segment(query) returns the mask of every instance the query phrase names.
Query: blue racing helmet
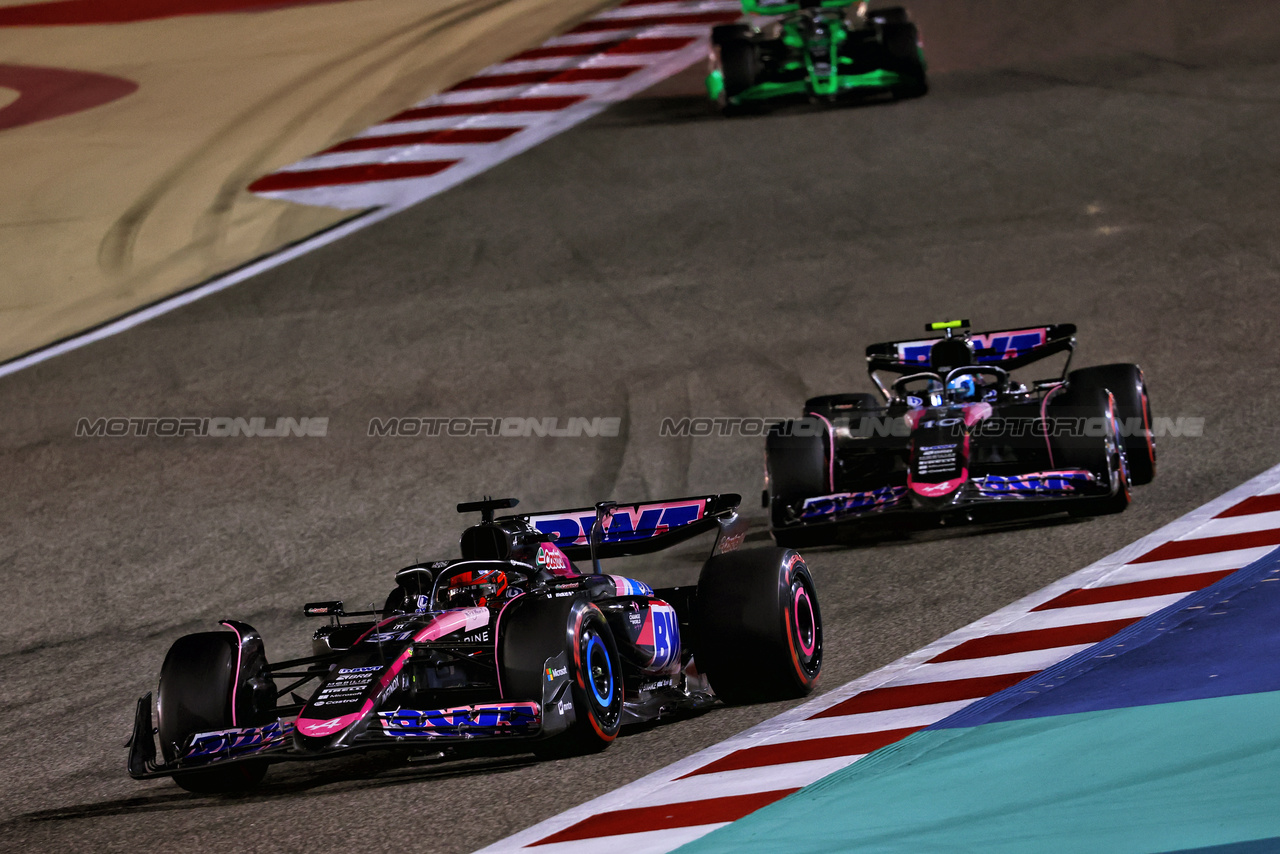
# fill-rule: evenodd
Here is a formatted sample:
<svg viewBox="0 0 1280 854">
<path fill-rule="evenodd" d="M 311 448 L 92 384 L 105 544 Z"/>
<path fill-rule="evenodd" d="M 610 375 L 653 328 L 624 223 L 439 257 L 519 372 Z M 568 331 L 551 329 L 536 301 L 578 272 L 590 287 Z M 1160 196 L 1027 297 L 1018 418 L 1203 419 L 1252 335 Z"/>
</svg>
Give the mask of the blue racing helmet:
<svg viewBox="0 0 1280 854">
<path fill-rule="evenodd" d="M 951 379 L 947 384 L 947 389 L 952 400 L 961 401 L 970 401 L 977 400 L 979 396 L 978 386 L 973 376 L 968 374 L 964 374 Z"/>
</svg>

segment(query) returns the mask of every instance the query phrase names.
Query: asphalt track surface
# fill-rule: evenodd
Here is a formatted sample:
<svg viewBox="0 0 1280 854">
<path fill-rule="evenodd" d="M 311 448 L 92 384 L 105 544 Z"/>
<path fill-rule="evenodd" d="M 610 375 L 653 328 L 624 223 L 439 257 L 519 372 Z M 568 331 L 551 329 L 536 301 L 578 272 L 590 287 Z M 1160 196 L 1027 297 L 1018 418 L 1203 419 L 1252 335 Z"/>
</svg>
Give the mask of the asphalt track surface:
<svg viewBox="0 0 1280 854">
<path fill-rule="evenodd" d="M 1275 464 L 1280 378 L 1275 346 L 1279 275 L 1280 9 L 1263 28 L 1255 14 L 1240 50 L 1202 50 L 1190 25 L 1172 52 L 1006 65 L 938 75 L 922 101 L 835 110 L 801 107 L 725 122 L 685 96 L 634 101 L 418 207 L 291 264 L 133 330 L 0 381 L 0 567 L 8 592 L 1 637 L 0 850 L 350 851 L 468 852 L 781 712 L 784 705 L 726 709 L 628 734 L 600 756 L 540 765 L 523 759 L 402 767 L 363 758 L 323 765 L 276 766 L 261 791 L 233 800 L 193 797 L 164 782 L 136 784 L 123 771 L 134 698 L 152 687 L 166 648 L 178 636 L 232 615 L 258 626 L 274 659 L 306 652 L 311 626 L 298 615 L 304 600 L 382 601 L 395 569 L 417 558 L 454 555 L 462 523 L 452 504 L 484 493 L 520 496 L 523 510 L 736 489 L 756 519 L 763 443 L 757 438 L 659 438 L 662 417 L 791 414 L 809 394 L 869 389 L 859 355 L 866 342 L 916 334 L 927 320 L 969 316 L 980 328 L 1069 321 L 1081 326 L 1077 365 L 1136 360 L 1146 368 L 1157 415 L 1205 418 L 1203 436 L 1163 440 L 1158 478 L 1122 516 L 985 531 L 957 529 L 860 548 L 811 550 L 827 630 L 826 688 L 854 679 L 1101 557 Z M 371 417 L 457 415 L 622 416 L 620 438 L 376 438 L 365 435 Z M 103 416 L 304 416 L 330 417 L 327 438 L 75 438 L 76 419 Z M 1050 22 L 1029 15 L 1002 26 L 1065 51 Z M 659 583 L 695 580 L 696 561 L 637 575 Z"/>
</svg>

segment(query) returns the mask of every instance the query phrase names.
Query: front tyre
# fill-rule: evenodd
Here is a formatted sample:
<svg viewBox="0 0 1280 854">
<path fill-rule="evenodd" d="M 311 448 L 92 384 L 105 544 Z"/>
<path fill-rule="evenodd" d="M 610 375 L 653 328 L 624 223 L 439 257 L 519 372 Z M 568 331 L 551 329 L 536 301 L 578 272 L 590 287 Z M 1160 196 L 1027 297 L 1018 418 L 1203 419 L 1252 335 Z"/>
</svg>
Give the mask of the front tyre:
<svg viewBox="0 0 1280 854">
<path fill-rule="evenodd" d="M 504 616 L 499 641 L 504 697 L 527 700 L 541 695 L 545 661 L 564 652 L 568 660 L 575 721 L 567 731 L 549 738 L 535 747 L 535 753 L 544 758 L 555 758 L 592 753 L 605 749 L 616 738 L 621 725 L 624 691 L 620 658 L 615 641 L 602 612 L 593 604 L 584 600 L 531 600 L 513 602 L 513 612 Z"/>
<path fill-rule="evenodd" d="M 884 53 L 884 68 L 898 74 L 902 80 L 891 88 L 894 98 L 903 99 L 921 97 L 928 92 L 927 75 L 923 53 L 919 45 L 919 34 L 915 25 L 909 22 L 885 23 L 881 28 L 881 41 Z"/>
<path fill-rule="evenodd" d="M 758 50 L 755 44 L 747 38 L 727 37 L 713 46 L 711 74 L 719 74 L 721 83 L 717 98 L 717 104 L 726 115 L 732 115 L 740 109 L 734 99 L 754 86 L 760 71 Z"/>
<path fill-rule="evenodd" d="M 795 525 L 795 511 L 805 499 L 828 494 L 833 491 L 830 449 L 834 440 L 822 419 L 812 415 L 773 426 L 766 437 L 766 473 L 770 512 L 771 532 L 779 546 L 788 547 L 820 544 L 830 539 L 830 533 L 807 530 Z"/>
<path fill-rule="evenodd" d="M 822 625 L 815 584 L 801 555 L 781 548 L 730 552 L 711 558 L 704 566 L 699 579 L 694 611 L 694 660 L 699 670 L 706 674 L 717 695 L 728 705 L 793 699 L 811 693 L 820 676 L 823 650 Z"/>
<path fill-rule="evenodd" d="M 158 731 L 164 760 L 169 763 L 177 761 L 190 735 L 269 722 L 270 713 L 252 706 L 255 695 L 261 701 L 269 689 L 274 703 L 274 686 L 264 689 L 265 659 L 241 662 L 239 638 L 231 632 L 208 632 L 183 636 L 172 645 L 162 667 L 158 695 Z M 224 794 L 248 790 L 261 783 L 269 764 L 264 760 L 252 760 L 211 768 L 178 772 L 173 777 L 176 784 L 190 792 L 202 794 Z M 251 719 L 241 720 L 232 702 L 239 702 L 239 711 Z M 248 694 L 249 704 L 244 697 L 238 694 Z"/>
<path fill-rule="evenodd" d="M 594 752 L 604 749 L 615 739 L 620 729 L 623 698 L 621 661 L 615 640 L 602 613 L 593 603 L 579 602 L 573 612 L 574 625 L 570 632 L 572 688 L 579 719 L 576 729 L 575 753 Z"/>
</svg>

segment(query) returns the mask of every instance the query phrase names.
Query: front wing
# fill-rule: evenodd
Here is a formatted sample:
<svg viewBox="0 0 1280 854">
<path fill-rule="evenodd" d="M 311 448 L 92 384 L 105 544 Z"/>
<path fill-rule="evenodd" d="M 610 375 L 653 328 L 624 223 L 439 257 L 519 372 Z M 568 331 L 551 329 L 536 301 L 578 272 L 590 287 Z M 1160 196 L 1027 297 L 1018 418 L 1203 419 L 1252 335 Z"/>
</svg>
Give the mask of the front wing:
<svg viewBox="0 0 1280 854">
<path fill-rule="evenodd" d="M 892 71 L 880 69 L 861 74 L 847 74 L 806 76 L 799 79 L 778 81 L 763 81 L 732 97 L 731 101 L 736 104 L 765 101 L 777 98 L 789 98 L 812 95 L 830 97 L 857 92 L 869 93 L 888 91 L 903 81 L 901 75 Z"/>
<path fill-rule="evenodd" d="M 1005 514 L 1012 516 L 1051 512 L 1065 503 L 1097 498 L 1107 495 L 1107 490 L 1092 473 L 1082 470 L 1059 470 L 1016 475 L 986 475 L 972 478 L 962 486 L 952 501 L 943 505 L 919 506 L 913 501 L 907 485 L 891 485 L 862 492 L 841 492 L 807 498 L 798 506 L 792 508 L 794 518 L 775 528 L 794 528 L 836 525 L 900 514 L 913 514 L 932 517 L 948 514 L 980 513 L 995 518 Z"/>
<path fill-rule="evenodd" d="M 340 753 L 372 749 L 421 749 L 424 743 L 454 747 L 484 741 L 534 740 L 544 735 L 544 723 L 550 723 L 553 732 L 562 729 L 573 711 L 570 703 L 552 707 L 551 714 L 564 720 L 544 722 L 541 703 L 531 702 L 490 703 L 431 710 L 398 709 L 373 712 L 367 720 L 367 728 L 345 745 L 320 751 L 298 749 L 293 738 L 293 718 L 282 718 L 260 726 L 236 728 L 193 734 L 184 746 L 180 757 L 169 763 L 158 761 L 152 722 L 152 699 L 149 693 L 138 700 L 128 763 L 129 774 L 136 779 L 147 779 L 252 760 L 290 761 L 324 759 Z"/>
</svg>

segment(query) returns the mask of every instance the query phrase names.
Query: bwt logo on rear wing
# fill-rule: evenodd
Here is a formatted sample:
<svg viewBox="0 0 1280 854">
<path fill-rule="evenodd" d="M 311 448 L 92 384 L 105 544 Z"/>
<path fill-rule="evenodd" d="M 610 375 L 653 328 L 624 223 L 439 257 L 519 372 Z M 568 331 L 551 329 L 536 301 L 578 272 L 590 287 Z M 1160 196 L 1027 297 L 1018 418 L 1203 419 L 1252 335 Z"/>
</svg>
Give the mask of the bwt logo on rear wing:
<svg viewBox="0 0 1280 854">
<path fill-rule="evenodd" d="M 706 516 L 707 500 L 700 498 L 680 501 L 650 503 L 620 506 L 614 510 L 606 527 L 602 543 L 612 543 L 645 539 L 662 535 L 673 529 L 694 523 Z M 590 532 L 596 520 L 595 511 L 591 509 L 556 512 L 529 517 L 530 524 L 538 530 L 555 536 L 555 544 L 561 547 L 587 545 Z"/>
<path fill-rule="evenodd" d="M 740 502 L 739 495 L 713 495 L 663 501 L 619 505 L 613 509 L 606 523 L 599 556 L 605 557 L 644 553 L 661 549 L 718 526 L 721 518 L 732 515 Z M 554 543 L 574 559 L 588 555 L 591 531 L 597 519 L 594 508 L 577 509 L 534 514 L 524 518 L 537 530 L 554 537 Z"/>
<path fill-rule="evenodd" d="M 1049 327 L 971 334 L 970 339 L 975 349 L 976 361 L 980 363 L 998 362 L 1017 357 L 1046 344 L 1048 340 Z M 905 363 L 928 364 L 931 348 L 939 339 L 926 339 L 897 343 L 898 360 Z"/>
</svg>

